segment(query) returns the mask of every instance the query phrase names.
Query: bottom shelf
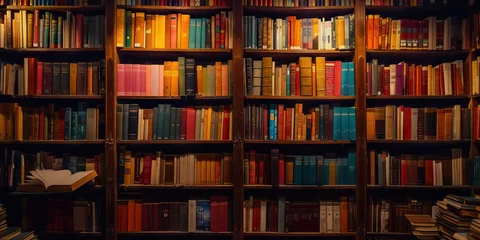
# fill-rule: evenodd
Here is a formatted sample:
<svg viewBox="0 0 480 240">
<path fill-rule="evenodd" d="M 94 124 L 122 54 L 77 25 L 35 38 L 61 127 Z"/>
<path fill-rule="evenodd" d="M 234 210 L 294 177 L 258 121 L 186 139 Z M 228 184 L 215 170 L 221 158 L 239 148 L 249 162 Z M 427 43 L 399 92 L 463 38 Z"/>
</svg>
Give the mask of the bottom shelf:
<svg viewBox="0 0 480 240">
<path fill-rule="evenodd" d="M 77 238 L 82 237 L 88 238 L 99 237 L 103 236 L 103 233 L 101 232 L 64 232 L 60 231 L 56 232 L 52 231 L 48 231 L 38 234 L 38 236 L 43 238 L 48 237 L 65 237 L 65 238 L 69 237 L 73 237 Z"/>
<path fill-rule="evenodd" d="M 234 234 L 231 232 L 191 232 L 169 231 L 145 231 L 143 232 L 119 232 L 117 233 L 118 237 L 131 237 L 152 236 L 170 236 L 174 235 L 189 236 L 230 236 Z"/>
<path fill-rule="evenodd" d="M 309 232 L 291 232 L 287 233 L 273 232 L 245 232 L 244 234 L 247 238 L 247 236 L 258 237 L 311 237 L 355 237 L 355 232 L 345 232 L 331 233 Z"/>
</svg>

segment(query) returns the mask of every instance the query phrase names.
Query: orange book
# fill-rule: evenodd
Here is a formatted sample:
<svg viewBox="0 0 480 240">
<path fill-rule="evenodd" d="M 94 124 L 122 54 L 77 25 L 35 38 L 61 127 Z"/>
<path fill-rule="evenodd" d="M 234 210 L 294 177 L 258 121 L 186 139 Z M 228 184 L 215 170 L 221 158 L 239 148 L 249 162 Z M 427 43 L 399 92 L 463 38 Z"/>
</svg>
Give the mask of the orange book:
<svg viewBox="0 0 480 240">
<path fill-rule="evenodd" d="M 165 28 L 164 26 L 165 32 L 164 38 L 165 44 L 165 48 L 170 49 L 168 48 L 172 48 L 171 45 L 171 36 L 170 38 L 171 32 L 171 19 L 170 15 L 166 15 L 165 20 Z"/>
<path fill-rule="evenodd" d="M 170 83 L 171 91 L 171 96 L 178 96 L 179 94 L 179 84 L 178 65 L 178 61 L 174 61 L 173 63 L 172 61 L 171 74 L 171 85 Z"/>
<path fill-rule="evenodd" d="M 373 40 L 374 36 L 373 38 L 374 22 L 373 15 L 368 15 L 367 18 L 367 49 L 374 49 Z"/>
<path fill-rule="evenodd" d="M 302 20 L 296 20 L 295 37 L 295 43 L 296 49 L 302 49 L 302 26 Z"/>
<path fill-rule="evenodd" d="M 127 216 L 128 221 L 127 228 L 128 232 L 134 232 L 135 230 L 135 203 L 133 200 L 129 200 L 128 203 L 128 218 Z"/>
<path fill-rule="evenodd" d="M 134 47 L 139 48 L 144 48 L 145 46 L 145 13 L 141 12 L 136 12 L 135 15 L 135 36 Z"/>
<path fill-rule="evenodd" d="M 177 25 L 176 34 L 177 44 L 176 42 L 177 48 L 182 48 L 182 41 L 181 43 L 182 37 L 181 39 L 182 33 L 182 25 L 183 27 L 182 18 L 183 14 L 179 13 L 177 15 Z"/>
<path fill-rule="evenodd" d="M 348 232 L 348 216 L 347 201 L 347 197 L 340 197 L 340 232 Z"/>
<path fill-rule="evenodd" d="M 86 65 L 88 65 L 87 70 L 87 95 L 93 95 L 93 70 L 92 63 L 90 62 Z"/>
<path fill-rule="evenodd" d="M 145 96 L 151 96 L 151 65 L 147 64 L 149 65 L 146 65 L 146 78 L 145 76 L 146 82 L 146 89 Z"/>
<path fill-rule="evenodd" d="M 200 185 L 202 184 L 201 177 L 202 170 L 201 165 L 203 154 L 198 154 L 197 156 L 196 173 L 196 185 Z"/>
<path fill-rule="evenodd" d="M 206 139 L 204 140 L 211 140 L 211 130 L 212 114 L 212 107 L 208 107 L 206 122 L 205 123 L 206 127 L 205 129 L 207 130 L 206 135 Z"/>
<path fill-rule="evenodd" d="M 295 16 L 288 16 L 287 19 L 288 26 L 287 30 L 288 40 L 288 49 L 290 49 L 295 46 L 294 43 L 293 36 L 295 36 L 294 34 L 295 30 L 295 26 L 296 18 Z"/>
<path fill-rule="evenodd" d="M 211 155 L 209 154 L 207 154 L 207 158 L 205 162 L 206 162 L 205 165 L 206 169 L 205 170 L 205 185 L 210 185 L 211 183 L 210 179 L 211 171 L 211 167 L 210 169 L 211 163 Z"/>
<path fill-rule="evenodd" d="M 134 219 L 135 223 L 134 230 L 136 232 L 141 232 L 142 230 L 142 204 L 140 203 L 135 203 L 135 212 Z"/>
<path fill-rule="evenodd" d="M 203 81 L 202 77 L 203 73 L 202 74 L 203 68 L 201 65 L 197 65 L 196 73 L 197 79 L 196 78 L 197 82 L 197 93 L 202 94 L 204 94 L 202 86 L 202 79 Z"/>
<path fill-rule="evenodd" d="M 145 48 L 154 48 L 154 41 L 153 36 L 154 38 L 153 31 L 153 15 L 149 14 L 146 14 L 145 21 Z"/>
<path fill-rule="evenodd" d="M 77 63 L 70 63 L 70 95 L 76 95 L 76 91 L 77 73 Z"/>
<path fill-rule="evenodd" d="M 221 62 L 216 62 L 215 65 L 215 85 L 216 87 L 215 92 L 215 96 L 222 96 L 222 66 Z"/>
<path fill-rule="evenodd" d="M 373 30 L 373 49 L 379 49 L 379 43 L 380 25 L 380 16 L 378 15 L 374 15 L 374 20 L 373 18 L 374 23 Z"/>
<path fill-rule="evenodd" d="M 209 155 L 211 156 L 210 165 L 209 164 L 210 172 L 209 179 L 210 185 L 215 185 L 216 175 L 216 170 L 215 166 L 216 164 L 215 157 L 216 155 L 214 154 Z"/>
<path fill-rule="evenodd" d="M 172 63 L 171 61 L 168 61 L 164 62 L 164 96 L 171 96 L 171 90 L 172 72 Z"/>
<path fill-rule="evenodd" d="M 201 177 L 200 182 L 201 185 L 206 185 L 207 183 L 207 177 L 206 179 L 207 173 L 207 157 L 205 156 L 203 160 L 202 158 L 201 164 L 200 179 Z"/>
<path fill-rule="evenodd" d="M 186 14 L 182 14 L 184 15 L 181 15 L 181 32 L 180 41 L 181 45 L 180 48 L 184 49 L 188 49 L 189 41 L 189 34 L 190 28 L 189 30 L 190 22 L 190 16 Z"/>
<path fill-rule="evenodd" d="M 135 27 L 133 26 L 137 26 L 135 24 L 136 20 L 135 22 L 136 17 L 136 13 L 132 12 L 131 19 L 132 24 L 131 31 L 130 37 L 131 35 L 131 40 L 132 44 L 135 43 Z M 131 46 L 134 47 L 134 45 Z"/>
<path fill-rule="evenodd" d="M 221 92 L 221 96 L 228 96 L 229 92 L 229 86 L 228 77 L 229 73 L 228 70 L 228 66 L 227 64 L 223 64 L 222 66 L 221 64 L 221 85 L 222 89 Z"/>
<path fill-rule="evenodd" d="M 117 9 L 117 13 L 116 19 L 117 17 L 116 26 L 116 47 L 123 47 L 124 45 L 124 37 L 125 29 L 124 25 L 125 21 L 125 9 Z"/>
<path fill-rule="evenodd" d="M 177 14 L 171 14 L 170 17 L 170 48 L 174 49 L 179 47 L 177 43 L 177 24 L 178 20 L 177 18 Z"/>
<path fill-rule="evenodd" d="M 211 19 L 211 48 L 214 49 L 216 48 L 215 41 L 215 32 L 216 34 L 215 26 L 216 28 L 215 24 L 216 20 L 215 22 L 215 16 L 212 16 Z"/>
</svg>

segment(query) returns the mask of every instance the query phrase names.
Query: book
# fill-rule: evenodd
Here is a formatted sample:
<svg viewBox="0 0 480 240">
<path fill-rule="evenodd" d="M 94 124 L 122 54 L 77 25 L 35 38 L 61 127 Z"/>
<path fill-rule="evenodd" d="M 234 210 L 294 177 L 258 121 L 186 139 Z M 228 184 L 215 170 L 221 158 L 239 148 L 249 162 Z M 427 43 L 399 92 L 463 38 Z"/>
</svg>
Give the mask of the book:
<svg viewBox="0 0 480 240">
<path fill-rule="evenodd" d="M 31 181 L 21 184 L 17 186 L 17 191 L 30 192 L 67 192 L 74 191 L 83 185 L 94 179 L 98 174 L 94 171 L 85 171 L 77 172 L 73 174 L 68 170 L 61 170 L 57 171 L 51 170 L 40 170 L 36 169 L 38 170 L 30 171 L 31 176 L 30 179 Z"/>
<path fill-rule="evenodd" d="M 230 0 L 214 1 L 196 1 L 192 0 L 188 1 L 181 1 L 177 0 L 171 1 L 161 1 L 147 2 L 145 1 L 139 2 L 124 0 L 116 0 L 117 4 L 120 5 L 131 5 L 152 6 L 179 6 L 190 7 L 211 6 L 209 7 L 218 6 L 229 6 L 230 4 Z"/>
<path fill-rule="evenodd" d="M 323 1 L 319 0 L 311 1 L 272 1 L 263 0 L 259 1 L 243 1 L 243 5 L 246 6 L 257 6 L 278 7 L 309 7 L 330 6 L 352 6 L 354 2 L 353 0 L 341 1 Z"/>
</svg>

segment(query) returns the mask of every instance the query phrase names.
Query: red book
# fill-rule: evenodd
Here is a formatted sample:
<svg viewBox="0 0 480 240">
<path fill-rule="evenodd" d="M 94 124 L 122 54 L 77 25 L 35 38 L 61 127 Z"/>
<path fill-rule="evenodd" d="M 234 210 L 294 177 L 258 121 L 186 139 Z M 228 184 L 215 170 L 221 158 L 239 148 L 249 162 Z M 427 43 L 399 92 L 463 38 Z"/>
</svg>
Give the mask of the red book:
<svg viewBox="0 0 480 240">
<path fill-rule="evenodd" d="M 75 40 L 75 47 L 78 48 L 82 48 L 82 43 L 83 33 L 82 29 L 83 25 L 83 15 L 81 14 L 77 14 L 76 17 L 76 28 L 75 35 L 76 33 Z"/>
<path fill-rule="evenodd" d="M 75 231 L 74 230 L 73 208 L 73 201 L 65 201 L 64 208 L 63 210 L 65 218 L 64 221 L 65 222 L 64 229 L 62 229 L 62 231 L 71 232 Z"/>
<path fill-rule="evenodd" d="M 406 140 L 411 140 L 412 138 L 411 134 L 412 130 L 411 122 L 412 114 L 412 108 L 410 107 L 405 107 L 403 111 L 404 113 L 404 121 L 403 126 L 404 124 L 403 131 L 403 139 Z"/>
<path fill-rule="evenodd" d="M 151 175 L 151 159 L 149 155 L 145 155 L 144 160 L 143 177 L 143 184 L 146 185 L 150 185 Z"/>
<path fill-rule="evenodd" d="M 222 230 L 223 223 L 222 222 L 222 217 L 223 213 L 222 212 L 221 205 L 222 197 L 218 196 L 211 196 L 210 199 L 210 213 L 211 219 L 210 217 L 211 224 L 210 222 L 211 228 L 211 232 L 221 232 Z"/>
<path fill-rule="evenodd" d="M 279 167 L 278 165 L 279 172 L 278 177 L 279 175 L 279 185 L 284 185 L 285 183 L 285 165 L 284 154 L 280 154 L 279 157 Z"/>
<path fill-rule="evenodd" d="M 297 86 L 295 90 L 296 90 L 296 96 L 300 96 L 300 85 L 301 87 L 300 80 L 300 69 L 299 64 L 296 64 L 295 75 L 296 75 L 295 78 L 296 83 L 294 84 Z"/>
<path fill-rule="evenodd" d="M 383 91 L 383 95 L 390 95 L 390 68 L 384 68 L 383 73 L 383 84 L 384 86 Z"/>
<path fill-rule="evenodd" d="M 221 160 L 219 159 L 218 158 L 215 162 L 215 184 L 219 185 L 221 181 Z"/>
<path fill-rule="evenodd" d="M 280 140 L 284 140 L 284 132 L 285 134 L 284 127 L 284 106 L 283 104 L 279 104 L 278 107 L 278 135 L 277 139 Z"/>
<path fill-rule="evenodd" d="M 181 108 L 181 127 L 180 138 L 181 140 L 185 140 L 186 139 L 187 123 L 187 108 Z"/>
<path fill-rule="evenodd" d="M 427 68 L 423 69 L 422 67 L 421 82 L 421 95 L 425 96 L 428 95 L 428 70 Z"/>
<path fill-rule="evenodd" d="M 124 217 L 123 218 L 122 206 L 124 205 L 118 204 L 117 205 L 117 226 L 118 232 L 123 232 L 122 225 L 122 220 Z"/>
<path fill-rule="evenodd" d="M 290 84 L 290 90 L 291 88 L 290 95 L 292 96 L 296 96 L 296 65 L 295 63 L 291 63 L 290 66 L 291 79 Z M 288 28 L 288 31 L 290 31 L 290 28 Z"/>
<path fill-rule="evenodd" d="M 65 116 L 65 108 L 60 108 L 59 110 L 60 114 L 59 119 L 59 127 L 59 140 L 64 140 L 64 132 L 65 126 L 64 128 Z M 97 172 L 98 174 L 98 171 Z"/>
<path fill-rule="evenodd" d="M 140 66 L 140 72 L 139 74 L 140 78 L 136 80 L 139 81 L 140 81 L 140 96 L 145 96 L 146 94 L 146 69 L 147 65 L 143 64 L 141 65 Z"/>
<path fill-rule="evenodd" d="M 222 198 L 220 203 L 221 205 L 221 219 L 222 227 L 221 231 L 226 232 L 229 230 L 228 227 L 229 220 L 228 213 L 228 198 L 229 197 L 225 196 L 220 197 Z"/>
<path fill-rule="evenodd" d="M 415 95 L 417 95 L 417 96 L 422 94 L 422 66 L 416 66 L 415 75 Z"/>
<path fill-rule="evenodd" d="M 142 230 L 142 210 L 142 204 L 140 203 L 136 203 L 134 204 L 135 210 L 135 216 L 133 216 L 134 220 L 134 232 L 141 232 Z"/>
<path fill-rule="evenodd" d="M 224 106 L 224 113 L 222 129 L 222 140 L 229 140 L 230 126 L 230 106 Z M 193 114 L 195 114 L 194 110 L 193 109 Z M 193 124 L 195 124 L 194 122 Z M 194 132 L 193 133 L 194 135 Z"/>
<path fill-rule="evenodd" d="M 129 79 L 129 81 L 125 81 L 124 86 L 124 95 L 127 96 L 133 96 L 133 76 L 134 78 L 133 71 L 133 64 L 125 64 L 125 74 L 124 79 Z"/>
<path fill-rule="evenodd" d="M 256 157 L 255 156 L 255 152 L 254 150 L 250 150 L 249 153 L 249 184 L 252 185 L 256 184 L 256 176 L 255 161 Z"/>
<path fill-rule="evenodd" d="M 215 49 L 219 49 L 220 47 L 220 29 L 221 27 L 220 14 L 216 14 L 215 17 Z"/>
<path fill-rule="evenodd" d="M 261 215 L 261 201 L 257 200 L 254 200 L 254 213 L 253 226 L 253 230 L 256 231 L 260 231 L 260 227 L 261 219 L 260 221 Z"/>
<path fill-rule="evenodd" d="M 37 73 L 36 66 L 36 59 L 34 58 L 28 58 L 28 95 L 35 95 L 36 89 L 36 85 L 35 87 L 36 82 L 36 78 L 35 74 Z"/>
<path fill-rule="evenodd" d="M 408 95 L 415 95 L 415 82 L 414 84 L 415 76 L 415 65 L 413 64 L 409 66 L 408 65 L 407 72 L 408 70 L 407 74 L 406 93 Z"/>
<path fill-rule="evenodd" d="M 334 96 L 335 92 L 335 63 L 331 61 L 327 61 L 325 67 L 325 76 L 326 92 L 326 96 Z M 374 69 L 375 71 L 377 70 L 375 69 Z"/>
<path fill-rule="evenodd" d="M 42 95 L 42 91 L 43 77 L 43 62 L 37 62 L 37 66 L 36 83 L 36 95 Z"/>
<path fill-rule="evenodd" d="M 260 157 L 258 163 L 258 183 L 261 184 L 265 184 L 265 161 L 264 156 L 266 155 L 259 155 Z"/>
<path fill-rule="evenodd" d="M 33 46 L 34 48 L 39 47 L 39 14 L 39 10 L 35 10 L 34 13 L 34 18 L 33 37 Z"/>
<path fill-rule="evenodd" d="M 273 0 L 268 0 L 268 6 L 273 6 Z"/>
<path fill-rule="evenodd" d="M 285 117 L 285 140 L 291 140 L 292 138 L 291 129 L 292 131 L 292 110 L 291 108 L 287 108 L 286 110 Z"/>
<path fill-rule="evenodd" d="M 223 50 L 225 47 L 225 40 L 226 42 L 225 36 L 226 18 L 226 12 L 221 12 L 221 16 L 220 33 L 220 45 Z"/>
<path fill-rule="evenodd" d="M 134 79 L 135 83 L 134 88 L 134 95 L 137 96 L 142 96 L 142 84 L 144 88 L 143 89 L 144 90 L 146 85 L 145 80 L 145 78 L 142 78 L 142 75 L 145 76 L 146 68 L 143 67 L 147 67 L 146 66 L 142 64 L 136 64 L 135 63 L 136 67 L 134 67 L 134 75 L 135 73 Z M 142 69 L 144 69 L 143 74 L 142 73 Z M 143 93 L 146 92 L 144 91 L 143 90 Z"/>
<path fill-rule="evenodd" d="M 408 20 L 402 19 L 404 20 L 400 20 L 401 29 L 400 30 L 400 49 L 407 49 L 408 30 Z"/>
<path fill-rule="evenodd" d="M 432 160 L 425 160 L 425 185 L 433 186 L 433 167 L 434 161 Z"/>
<path fill-rule="evenodd" d="M 341 72 L 341 61 L 335 61 L 334 64 L 334 96 L 340 96 L 341 94 L 341 77 L 342 79 Z"/>
<path fill-rule="evenodd" d="M 160 227 L 159 214 L 159 203 L 153 203 L 153 231 L 159 231 Z"/>
<path fill-rule="evenodd" d="M 406 185 L 406 161 L 402 159 L 401 162 L 401 185 Z"/>
<path fill-rule="evenodd" d="M 144 203 L 143 205 L 142 203 L 142 231 L 149 231 L 148 224 L 149 224 L 148 217 L 149 213 L 148 208 L 148 204 Z"/>
<path fill-rule="evenodd" d="M 195 109 L 191 107 L 187 108 L 186 107 L 187 114 L 186 119 L 186 140 L 195 140 Z M 226 140 L 223 135 L 222 140 Z M 225 115 L 224 117 L 224 122 L 225 120 Z M 183 115 L 182 117 L 183 120 Z M 181 113 L 183 114 L 183 112 Z"/>
<path fill-rule="evenodd" d="M 140 77 L 140 65 L 138 64 L 132 64 L 132 71 L 130 80 L 132 88 L 131 87 L 132 95 L 135 96 L 139 96 L 140 94 L 140 82 L 138 81 Z"/>
<path fill-rule="evenodd" d="M 124 96 L 125 94 L 125 64 L 117 64 L 117 96 Z"/>
<path fill-rule="evenodd" d="M 443 64 L 440 64 L 439 67 L 439 90 L 440 88 L 439 94 L 441 95 L 445 95 L 445 83 L 444 72 L 444 68 Z"/>
<path fill-rule="evenodd" d="M 459 95 L 459 85 L 458 72 L 458 67 L 457 69 L 456 64 L 451 64 L 452 76 L 453 83 L 452 90 L 453 91 L 452 94 L 455 95 Z"/>
</svg>

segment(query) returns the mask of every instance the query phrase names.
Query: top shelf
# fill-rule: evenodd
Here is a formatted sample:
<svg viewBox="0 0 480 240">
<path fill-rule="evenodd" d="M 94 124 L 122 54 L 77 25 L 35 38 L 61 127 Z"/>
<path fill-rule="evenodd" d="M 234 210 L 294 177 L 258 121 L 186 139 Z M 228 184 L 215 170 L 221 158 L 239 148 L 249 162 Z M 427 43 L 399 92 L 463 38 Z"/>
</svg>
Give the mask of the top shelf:
<svg viewBox="0 0 480 240">
<path fill-rule="evenodd" d="M 7 6 L 6 9 L 8 10 L 12 10 L 16 11 L 21 10 L 33 11 L 37 10 L 41 11 L 58 12 L 70 12 L 91 13 L 103 13 L 105 9 L 103 5 L 94 5 L 90 6 Z"/>
<path fill-rule="evenodd" d="M 230 11 L 232 7 L 224 6 L 199 6 L 195 7 L 177 6 L 136 6 L 122 5 L 118 5 L 116 9 L 124 9 L 128 11 L 142 12 L 151 13 L 161 14 L 176 13 L 182 13 L 199 15 L 203 15 L 208 14 L 208 15 L 217 13 L 221 11 Z"/>
<path fill-rule="evenodd" d="M 252 6 L 243 6 L 244 16 L 251 15 L 283 15 L 288 16 L 299 15 L 304 16 L 308 15 L 320 17 L 320 16 L 324 17 L 350 14 L 354 12 L 354 6 L 334 6 L 312 7 L 274 7 Z"/>
</svg>

